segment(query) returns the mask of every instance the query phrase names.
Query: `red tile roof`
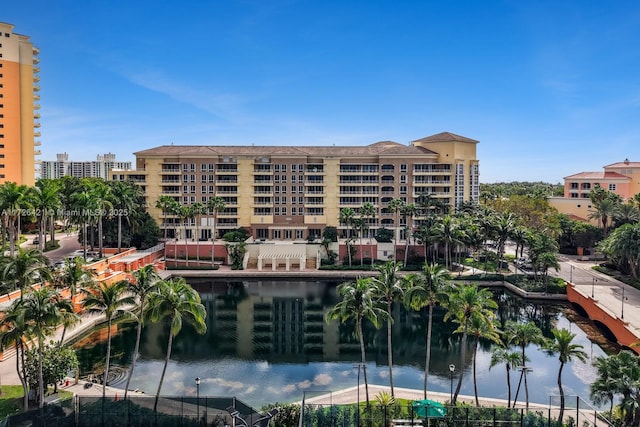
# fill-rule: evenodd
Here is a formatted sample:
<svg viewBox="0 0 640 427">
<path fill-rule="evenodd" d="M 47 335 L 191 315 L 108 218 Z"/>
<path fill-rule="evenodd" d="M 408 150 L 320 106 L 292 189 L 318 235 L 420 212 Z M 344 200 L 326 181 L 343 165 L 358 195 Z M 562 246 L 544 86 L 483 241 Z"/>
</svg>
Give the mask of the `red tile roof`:
<svg viewBox="0 0 640 427">
<path fill-rule="evenodd" d="M 605 172 L 583 172 L 576 174 L 564 177 L 564 179 L 574 179 L 595 180 L 599 179 L 608 180 L 606 179 L 613 180 L 617 180 L 615 179 L 624 180 L 630 180 L 630 178 L 624 175 L 620 174 L 616 172 L 609 172 L 603 171 Z"/>
<path fill-rule="evenodd" d="M 640 162 L 635 162 L 626 161 L 622 162 L 619 162 L 604 166 L 605 170 L 607 168 L 640 168 Z"/>
<path fill-rule="evenodd" d="M 416 143 L 443 142 L 459 142 L 478 143 L 479 141 L 458 135 L 448 132 L 443 132 L 437 134 L 416 140 L 411 142 Z"/>
</svg>

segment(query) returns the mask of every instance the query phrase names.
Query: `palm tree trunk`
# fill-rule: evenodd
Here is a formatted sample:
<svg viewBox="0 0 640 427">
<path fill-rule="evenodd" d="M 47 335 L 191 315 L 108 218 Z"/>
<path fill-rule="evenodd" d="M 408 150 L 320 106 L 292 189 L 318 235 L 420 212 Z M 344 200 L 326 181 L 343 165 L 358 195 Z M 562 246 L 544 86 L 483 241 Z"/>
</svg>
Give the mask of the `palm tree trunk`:
<svg viewBox="0 0 640 427">
<path fill-rule="evenodd" d="M 507 376 L 508 396 L 507 404 L 507 408 L 510 408 L 511 398 L 511 390 L 510 371 L 510 366 L 507 362 L 506 366 Z"/>
<path fill-rule="evenodd" d="M 558 422 L 562 423 L 564 413 L 565 401 L 561 378 L 564 365 L 563 361 L 562 363 L 561 361 L 560 366 L 558 373 L 557 381 L 559 390 L 560 398 L 560 409 L 558 418 Z"/>
<path fill-rule="evenodd" d="M 173 335 L 170 330 L 169 336 L 165 361 L 161 375 L 155 399 L 154 408 L 154 412 L 156 412 L 159 398 L 168 363 L 170 359 L 172 344 Z"/>
<path fill-rule="evenodd" d="M 195 235 L 196 241 L 196 254 L 197 264 L 198 268 L 200 266 L 199 249 L 199 243 L 200 239 L 199 232 L 199 228 L 197 222 L 196 223 L 196 237 Z"/>
<path fill-rule="evenodd" d="M 187 225 L 185 221 L 184 227 L 184 231 L 185 249 L 185 256 L 186 264 L 184 265 L 188 266 L 189 264 L 189 248 L 187 240 Z"/>
<path fill-rule="evenodd" d="M 24 357 L 23 346 L 22 341 L 16 340 L 15 346 L 16 354 L 16 371 L 20 380 L 21 384 L 23 388 L 23 405 L 24 411 L 28 411 L 28 386 L 23 372 L 20 366 L 20 360 L 22 360 L 24 366 Z"/>
<path fill-rule="evenodd" d="M 98 219 L 98 242 L 99 254 L 99 258 L 103 258 L 103 233 L 102 220 L 102 216 L 100 215 Z"/>
<path fill-rule="evenodd" d="M 145 298 L 141 298 L 138 319 L 136 342 L 134 348 L 131 365 L 129 370 L 125 387 L 124 399 L 126 400 L 129 388 L 130 383 L 135 366 L 138 355 L 141 336 L 142 324 L 144 308 Z"/>
<path fill-rule="evenodd" d="M 460 392 L 463 378 L 464 368 L 464 364 L 466 356 L 467 331 L 467 325 L 465 324 L 461 342 L 461 349 L 460 370 L 460 374 L 458 379 L 458 383 L 456 387 L 455 393 L 453 397 L 453 402 L 451 402 L 454 406 L 457 401 L 457 398 Z"/>
<path fill-rule="evenodd" d="M 44 394 L 45 386 L 44 388 L 43 367 L 43 346 L 44 336 L 38 336 L 38 387 L 39 397 L 38 395 L 39 408 L 44 408 Z"/>
<path fill-rule="evenodd" d="M 367 376 L 366 369 L 366 357 L 364 341 L 361 320 L 359 319 L 357 323 L 357 328 L 361 351 L 361 363 L 363 368 L 363 372 L 365 387 L 366 405 L 368 409 L 369 406 L 369 396 Z"/>
<path fill-rule="evenodd" d="M 477 337 L 474 341 L 473 358 L 473 376 L 474 392 L 476 407 L 479 407 L 478 389 L 477 384 L 477 375 L 476 377 L 477 368 L 476 359 L 478 343 L 478 339 Z"/>
<path fill-rule="evenodd" d="M 425 364 L 424 387 L 424 399 L 427 399 L 428 380 L 428 376 L 430 368 L 431 348 L 432 326 L 433 305 L 430 304 L 429 307 L 428 324 L 426 342 L 426 357 Z"/>
<path fill-rule="evenodd" d="M 109 318 L 107 324 L 108 328 L 107 333 L 107 350 L 105 368 L 103 376 L 103 385 L 102 394 L 103 400 L 106 396 L 106 389 L 109 371 L 110 360 L 111 340 L 111 318 Z"/>
<path fill-rule="evenodd" d="M 392 305 L 390 301 L 387 305 L 387 312 L 390 317 L 387 321 L 387 340 L 388 354 L 389 376 L 391 396 L 394 397 L 393 372 L 393 360 L 392 337 L 392 330 L 391 315 Z"/>
<path fill-rule="evenodd" d="M 527 412 L 529 409 L 529 397 L 527 380 L 526 369 L 523 369 L 524 380 L 525 396 L 525 406 Z"/>
</svg>

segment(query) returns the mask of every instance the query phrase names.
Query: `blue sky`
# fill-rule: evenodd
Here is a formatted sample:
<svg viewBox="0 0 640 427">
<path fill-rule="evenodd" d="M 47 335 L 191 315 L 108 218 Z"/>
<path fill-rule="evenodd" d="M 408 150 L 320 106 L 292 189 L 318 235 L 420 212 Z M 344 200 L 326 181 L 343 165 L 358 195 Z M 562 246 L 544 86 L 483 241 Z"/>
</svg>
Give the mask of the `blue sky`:
<svg viewBox="0 0 640 427">
<path fill-rule="evenodd" d="M 386 139 L 404 143 L 447 130 L 479 141 L 478 154 L 481 164 L 481 182 L 524 180 L 560 182 L 563 177 L 577 172 L 602 170 L 602 166 L 626 159 L 640 162 L 640 4 L 636 1 L 417 1 L 255 0 L 140 1 L 128 0 L 44 1 L 3 1 L 0 21 L 14 24 L 16 33 L 28 35 L 40 50 L 42 159 L 49 160 L 65 150 L 73 160 L 92 160 L 99 153 L 114 152 L 121 160 L 134 160 L 133 152 L 164 144 L 257 145 L 365 145 Z"/>
</svg>

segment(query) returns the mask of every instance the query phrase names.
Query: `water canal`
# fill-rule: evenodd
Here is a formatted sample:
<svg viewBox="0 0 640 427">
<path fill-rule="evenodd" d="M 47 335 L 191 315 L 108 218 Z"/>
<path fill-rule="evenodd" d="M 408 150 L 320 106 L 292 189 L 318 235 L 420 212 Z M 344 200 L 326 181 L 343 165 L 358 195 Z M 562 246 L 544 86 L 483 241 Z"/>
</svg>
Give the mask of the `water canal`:
<svg viewBox="0 0 640 427">
<path fill-rule="evenodd" d="M 357 370 L 352 366 L 359 361 L 359 347 L 351 324 L 324 323 L 324 312 L 336 304 L 336 281 L 286 281 L 264 280 L 226 281 L 191 280 L 191 284 L 200 292 L 207 311 L 208 332 L 200 337 L 187 325 L 174 341 L 173 350 L 162 391 L 166 395 L 196 395 L 195 377 L 201 378 L 200 396 L 235 396 L 257 407 L 267 403 L 301 400 L 304 392 L 336 390 L 357 385 Z M 576 324 L 585 322 L 567 305 L 528 302 L 509 294 L 500 292 L 495 295 L 500 300 L 498 316 L 502 324 L 508 320 L 533 320 L 548 337 L 552 327 L 567 328 L 577 334 L 576 342 L 583 345 L 589 357 L 586 363 L 572 362 L 564 368 L 563 383 L 567 395 L 579 395 L 588 400 L 590 383 L 595 379 L 591 359 L 605 354 L 602 348 L 590 339 L 602 339 L 592 332 L 587 333 Z M 425 351 L 426 313 L 409 312 L 397 304 L 393 329 L 394 365 L 394 385 L 422 390 Z M 164 324 L 149 324 L 143 331 L 140 354 L 130 388 L 155 394 L 164 361 L 168 331 Z M 428 389 L 449 393 L 451 379 L 448 365 L 460 363 L 458 336 L 453 334 L 456 325 L 442 322 L 443 310 L 435 310 L 431 371 Z M 528 377 L 530 401 L 548 403 L 550 395 L 558 394 L 556 379 L 559 364 L 556 356 L 549 355 L 535 346 L 529 346 L 527 352 L 532 370 Z M 365 322 L 369 383 L 388 385 L 386 326 L 377 331 L 369 322 Z M 492 345 L 482 342 L 477 355 L 478 387 L 481 396 L 507 398 L 506 371 L 503 365 L 489 369 Z M 112 374 L 108 384 L 123 388 L 135 341 L 135 324 L 119 325 L 112 342 Z M 81 375 L 102 371 L 106 347 L 104 331 L 97 330 L 76 343 Z M 462 394 L 473 395 L 471 352 L 467 352 Z M 514 393 L 519 373 L 512 373 Z M 525 399 L 521 389 L 518 401 Z"/>
</svg>

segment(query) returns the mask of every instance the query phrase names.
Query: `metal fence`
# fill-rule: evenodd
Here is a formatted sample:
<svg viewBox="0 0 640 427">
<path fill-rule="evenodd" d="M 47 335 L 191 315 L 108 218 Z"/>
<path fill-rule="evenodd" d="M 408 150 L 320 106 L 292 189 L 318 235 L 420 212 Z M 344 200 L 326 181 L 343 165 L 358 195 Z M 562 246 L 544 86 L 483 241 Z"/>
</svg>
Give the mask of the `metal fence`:
<svg viewBox="0 0 640 427">
<path fill-rule="evenodd" d="M 133 426 L 150 427 L 182 427 L 211 426 L 220 427 L 236 425 L 241 426 L 243 420 L 249 426 L 267 427 L 265 416 L 236 398 L 188 397 L 161 397 L 158 402 L 157 410 L 154 412 L 155 396 L 133 396 L 123 399 L 92 397 L 77 397 L 49 404 L 41 410 L 36 409 L 9 417 L 4 421 L 6 426 L 99 427 Z"/>
</svg>

